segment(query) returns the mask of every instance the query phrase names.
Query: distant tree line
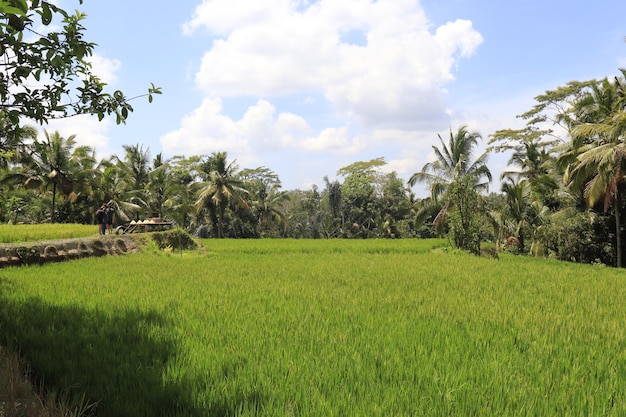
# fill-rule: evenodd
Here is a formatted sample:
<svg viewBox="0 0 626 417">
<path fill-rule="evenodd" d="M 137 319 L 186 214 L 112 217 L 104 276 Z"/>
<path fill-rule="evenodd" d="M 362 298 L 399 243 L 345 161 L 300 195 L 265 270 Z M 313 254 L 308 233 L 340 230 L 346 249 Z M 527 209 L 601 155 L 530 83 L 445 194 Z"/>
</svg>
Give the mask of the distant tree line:
<svg viewBox="0 0 626 417">
<path fill-rule="evenodd" d="M 519 117 L 527 122 L 522 129 L 503 129 L 490 135 L 487 152 L 474 156 L 480 136 L 463 125 L 433 147 L 437 158 L 412 175 L 407 183 L 383 169 L 385 158 L 356 162 L 337 171 L 340 180 L 324 179 L 324 189 L 283 190 L 277 174 L 267 167 L 241 169 L 225 152 L 190 157 L 178 156 L 165 160 L 160 153 L 153 158 L 141 144 L 123 146 L 123 155 L 97 160 L 94 148 L 78 145 L 75 136 L 63 137 L 57 132 L 46 132 L 41 139 L 35 129 L 23 125 L 23 119 L 45 124 L 48 120 L 86 114 L 115 117 L 122 124 L 133 110 L 130 101 L 121 91 L 107 92 L 104 83 L 92 73 L 88 60 L 95 45 L 84 40 L 83 13 L 69 13 L 48 1 L 7 0 L 0 4 L 0 221 L 8 223 L 74 222 L 93 223 L 96 208 L 104 201 L 114 206 L 119 223 L 160 216 L 199 236 L 221 238 L 287 237 L 292 238 L 401 238 L 447 236 L 454 246 L 479 254 L 487 245 L 524 255 L 547 256 L 570 261 L 623 266 L 623 230 L 626 159 L 626 69 L 614 77 L 582 82 L 574 81 L 536 97 L 536 106 Z M 492 174 L 487 167 L 487 156 L 496 151 L 510 154 L 509 167 L 501 175 L 502 187 L 499 193 L 487 193 Z M 411 188 L 419 183 L 428 186 L 430 197 L 416 199 Z M 162 91 L 152 84 L 144 96 L 150 101 Z M 39 25 L 50 27 L 44 35 L 32 29 Z"/>
<path fill-rule="evenodd" d="M 77 145 L 76 138 L 48 132 L 40 139 L 33 128 L 22 127 L 18 138 L 0 152 L 0 221 L 14 223 L 63 222 L 93 223 L 95 210 L 102 201 L 114 205 L 119 223 L 155 217 L 171 220 L 188 231 L 202 237 L 231 238 L 287 237 L 292 238 L 402 238 L 447 236 L 455 246 L 479 254 L 487 241 L 501 250 L 572 261 L 622 266 L 622 244 L 626 158 L 624 135 L 626 131 L 626 71 L 617 78 L 571 83 L 536 97 L 537 105 L 521 116 L 527 123 L 523 129 L 498 131 L 490 136 L 488 152 L 474 156 L 481 135 L 462 126 L 434 147 L 436 158 L 404 182 L 395 172 L 384 173 L 385 158 L 356 162 L 337 171 L 338 180 L 324 179 L 324 189 L 283 190 L 279 176 L 267 167 L 241 169 L 224 151 L 209 155 L 164 159 L 160 153 L 153 158 L 141 144 L 123 146 L 124 155 L 97 160 L 94 148 Z M 510 152 L 509 168 L 501 174 L 502 192 L 487 194 L 492 175 L 487 166 L 487 156 L 493 152 Z M 411 188 L 421 182 L 431 191 L 428 198 L 415 198 Z"/>
</svg>

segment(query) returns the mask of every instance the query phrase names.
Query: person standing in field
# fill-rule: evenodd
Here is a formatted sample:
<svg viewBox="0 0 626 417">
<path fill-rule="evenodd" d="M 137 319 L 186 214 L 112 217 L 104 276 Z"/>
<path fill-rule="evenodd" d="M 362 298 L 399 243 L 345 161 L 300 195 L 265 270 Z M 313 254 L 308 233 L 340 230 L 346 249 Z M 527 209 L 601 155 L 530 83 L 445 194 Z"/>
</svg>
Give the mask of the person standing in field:
<svg viewBox="0 0 626 417">
<path fill-rule="evenodd" d="M 100 208 L 96 211 L 96 221 L 98 225 L 98 228 L 99 234 L 104 235 L 106 232 L 106 224 L 107 220 L 106 213 L 107 205 L 103 203 Z"/>
<path fill-rule="evenodd" d="M 109 234 L 113 234 L 113 224 L 115 220 L 115 211 L 112 205 L 113 204 L 109 204 L 106 209 L 105 211 L 106 223 L 106 227 L 109 233 Z"/>
</svg>

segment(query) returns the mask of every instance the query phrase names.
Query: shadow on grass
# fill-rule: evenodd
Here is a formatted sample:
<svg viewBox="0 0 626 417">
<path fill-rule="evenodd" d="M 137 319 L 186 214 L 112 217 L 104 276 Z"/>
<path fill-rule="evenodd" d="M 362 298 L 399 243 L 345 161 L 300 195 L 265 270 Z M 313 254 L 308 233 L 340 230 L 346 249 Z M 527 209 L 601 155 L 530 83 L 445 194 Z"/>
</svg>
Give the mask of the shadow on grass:
<svg viewBox="0 0 626 417">
<path fill-rule="evenodd" d="M 92 402 L 97 402 L 96 413 L 97 417 L 142 416 L 158 417 L 162 416 L 209 417 L 234 416 L 243 409 L 255 410 L 258 416 L 266 398 L 260 393 L 240 393 L 227 395 L 200 409 L 194 399 L 195 391 L 205 385 L 218 382 L 190 377 L 187 369 L 183 369 L 178 382 L 164 378 L 168 365 L 176 362 L 177 346 L 171 335 L 174 323 L 159 313 L 136 310 L 115 312 L 90 310 L 77 306 L 62 306 L 52 305 L 37 298 L 19 299 L 19 290 L 15 284 L 0 277 L 0 344 L 19 353 L 31 367 L 37 383 L 64 395 L 79 397 L 83 394 Z"/>
<path fill-rule="evenodd" d="M 20 353 L 31 367 L 38 381 L 60 393 L 78 396 L 83 393 L 92 401 L 99 401 L 95 412 L 99 416 L 135 416 L 206 415 L 206 410 L 197 410 L 194 406 L 191 392 L 180 385 L 164 382 L 163 374 L 169 361 L 176 357 L 176 347 L 173 341 L 167 339 L 167 321 L 155 312 L 128 311 L 113 313 L 93 311 L 73 306 L 56 306 L 47 304 L 38 299 L 28 299 L 17 301 L 9 297 L 11 283 L 0 281 L 0 343 Z"/>
</svg>

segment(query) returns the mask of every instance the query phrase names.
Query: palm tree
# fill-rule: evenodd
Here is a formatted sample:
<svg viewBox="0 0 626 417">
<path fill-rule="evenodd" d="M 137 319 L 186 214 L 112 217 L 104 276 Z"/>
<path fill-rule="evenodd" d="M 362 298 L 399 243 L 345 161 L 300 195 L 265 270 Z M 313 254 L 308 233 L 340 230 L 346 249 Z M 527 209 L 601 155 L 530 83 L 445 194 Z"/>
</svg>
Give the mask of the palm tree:
<svg viewBox="0 0 626 417">
<path fill-rule="evenodd" d="M 124 145 L 123 148 L 125 152 L 122 159 L 116 156 L 112 157 L 112 162 L 115 162 L 115 169 L 111 174 L 115 176 L 114 180 L 117 186 L 114 205 L 117 205 L 116 210 L 123 212 L 129 217 L 141 218 L 145 214 L 141 211 L 148 207 L 147 198 L 147 192 L 146 188 L 149 182 L 150 162 L 149 150 L 144 150 L 142 145 L 137 144 L 135 145 Z"/>
<path fill-rule="evenodd" d="M 187 187 L 184 184 L 176 182 L 175 178 L 172 174 L 169 163 L 162 160 L 161 154 L 158 154 L 153 163 L 154 167 L 148 174 L 149 181 L 146 187 L 148 194 L 147 201 L 151 216 L 155 216 L 161 218 L 165 218 L 165 213 L 168 208 L 176 205 L 176 199 L 187 191 Z"/>
<path fill-rule="evenodd" d="M 50 218 L 52 223 L 57 220 L 56 205 L 56 199 L 58 190 L 67 199 L 75 198 L 74 190 L 77 171 L 78 167 L 83 166 L 84 159 L 92 157 L 93 152 L 92 148 L 85 146 L 76 147 L 75 134 L 64 139 L 57 131 L 52 134 L 45 132 L 45 141 L 35 140 L 30 146 L 30 154 L 22 157 L 22 169 L 11 176 L 27 188 L 39 188 L 43 195 L 47 190 L 48 186 L 52 184 L 52 205 Z"/>
<path fill-rule="evenodd" d="M 274 222 L 284 230 L 286 223 L 286 217 L 281 208 L 284 202 L 289 199 L 289 195 L 285 191 L 281 191 L 278 185 L 261 182 L 258 186 L 254 195 L 254 200 L 253 205 L 257 215 L 259 232 L 262 233 L 270 228 L 270 224 Z"/>
<path fill-rule="evenodd" d="M 287 217 L 283 211 L 284 203 L 288 201 L 290 197 L 285 191 L 281 191 L 282 184 L 277 174 L 269 168 L 263 167 L 259 167 L 252 169 L 245 169 L 239 172 L 238 177 L 242 180 L 244 185 L 248 192 L 251 208 L 256 224 L 257 231 L 260 236 L 275 231 L 272 226 L 278 226 L 283 233 L 286 228 Z"/>
<path fill-rule="evenodd" d="M 37 131 L 34 127 L 28 126 L 19 127 L 11 132 L 7 132 L 5 128 L 7 125 L 7 115 L 5 111 L 0 111 L 0 168 L 4 169 L 8 168 L 11 161 L 18 161 L 25 152 L 27 146 L 24 140 L 33 140 L 37 138 Z"/>
<path fill-rule="evenodd" d="M 123 160 L 121 162 L 125 170 L 129 180 L 129 184 L 132 189 L 137 190 L 143 189 L 149 180 L 150 164 L 149 166 L 150 157 L 148 149 L 144 150 L 142 145 L 137 144 L 135 145 L 122 145 L 125 152 Z"/>
<path fill-rule="evenodd" d="M 249 205 L 243 197 L 247 192 L 243 186 L 243 182 L 236 177 L 238 167 L 235 160 L 231 163 L 227 163 L 227 152 L 213 152 L 204 165 L 204 172 L 205 180 L 195 185 L 198 189 L 197 193 L 198 197 L 195 204 L 196 209 L 199 213 L 203 208 L 208 208 L 211 214 L 212 221 L 217 230 L 217 238 L 224 238 L 224 218 L 226 209 L 231 202 L 234 202 L 246 209 L 249 209 Z"/>
<path fill-rule="evenodd" d="M 563 180 L 571 186 L 583 190 L 583 195 L 589 207 L 593 207 L 598 201 L 603 201 L 603 208 L 606 213 L 613 205 L 615 214 L 617 268 L 622 266 L 621 232 L 621 213 L 623 189 L 626 183 L 626 151 L 625 147 L 626 129 L 626 90 L 623 80 L 616 79 L 614 83 L 605 78 L 575 104 L 574 109 L 580 115 L 581 122 L 573 127 L 571 131 L 572 140 L 570 146 L 571 151 L 563 156 L 572 161 Z M 626 79 L 626 70 L 621 71 Z"/>
<path fill-rule="evenodd" d="M 481 137 L 478 132 L 469 132 L 466 126 L 461 126 L 455 135 L 451 129 L 447 145 L 439 134 L 438 136 L 442 147 L 432 146 L 437 160 L 425 164 L 421 172 L 416 173 L 411 176 L 408 183 L 412 188 L 417 182 L 429 184 L 432 205 L 441 205 L 441 208 L 436 216 L 434 221 L 436 228 L 440 230 L 440 223 L 444 221 L 447 213 L 456 204 L 462 203 L 454 200 L 451 189 L 462 182 L 469 182 L 476 193 L 488 190 L 488 184 L 492 179 L 492 175 L 486 164 L 488 156 L 486 151 L 473 161 L 474 149 Z"/>
<path fill-rule="evenodd" d="M 136 191 L 128 183 L 128 178 L 127 171 L 124 166 L 119 163 L 115 164 L 112 160 L 105 159 L 100 162 L 99 168 L 100 174 L 96 176 L 97 184 L 97 189 L 96 194 L 98 197 L 96 202 L 104 202 L 114 207 L 117 218 L 126 221 L 130 220 L 134 215 L 138 217 L 137 213 L 141 210 L 141 205 L 137 204 Z M 144 200 L 139 200 L 140 203 Z"/>
<path fill-rule="evenodd" d="M 547 147 L 553 145 L 553 142 L 541 142 L 532 140 L 526 141 L 516 148 L 508 162 L 508 165 L 516 166 L 520 169 L 516 171 L 506 171 L 502 173 L 501 178 L 515 176 L 519 180 L 524 178 L 529 180 L 532 187 L 541 187 L 541 185 L 546 183 L 547 178 L 553 178 L 551 164 L 554 158 L 547 149 Z"/>
<path fill-rule="evenodd" d="M 341 210 L 342 208 L 342 196 L 341 185 L 336 179 L 331 183 L 327 176 L 324 176 L 324 180 L 326 184 L 326 193 L 330 215 L 331 230 L 326 232 L 328 236 L 336 237 L 340 232 L 343 227 L 343 218 Z"/>
<path fill-rule="evenodd" d="M 531 189 L 531 183 L 529 179 L 515 180 L 507 176 L 507 181 L 503 182 L 501 187 L 505 197 L 503 219 L 508 237 L 512 237 L 516 239 L 519 246 L 519 253 L 526 253 L 526 239 L 531 236 L 535 227 L 539 226 L 541 217 L 546 211 L 538 201 L 533 201 Z"/>
</svg>

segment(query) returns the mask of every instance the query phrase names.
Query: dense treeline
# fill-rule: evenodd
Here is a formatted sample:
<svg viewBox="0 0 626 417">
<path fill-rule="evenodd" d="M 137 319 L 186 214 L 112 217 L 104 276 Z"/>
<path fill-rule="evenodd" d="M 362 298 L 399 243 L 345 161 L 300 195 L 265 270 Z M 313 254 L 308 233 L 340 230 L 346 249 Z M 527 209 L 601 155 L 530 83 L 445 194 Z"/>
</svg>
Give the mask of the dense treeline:
<svg viewBox="0 0 626 417">
<path fill-rule="evenodd" d="M 95 209 L 104 201 L 116 208 L 118 223 L 154 217 L 167 219 L 196 234 L 209 237 L 392 238 L 447 236 L 455 246 L 476 253 L 497 249 L 581 262 L 622 266 L 623 193 L 626 168 L 624 144 L 626 128 L 626 70 L 615 77 L 568 84 L 536 97 L 537 105 L 520 117 L 527 122 L 523 129 L 498 131 L 490 135 L 488 152 L 473 157 L 481 135 L 462 126 L 433 148 L 437 159 L 412 175 L 406 184 L 394 173 L 383 173 L 384 158 L 356 162 L 337 171 L 340 180 L 324 180 L 324 189 L 283 190 L 278 176 L 268 167 L 242 169 L 219 149 L 210 155 L 164 159 L 160 153 L 153 158 L 141 144 L 124 146 L 124 155 L 98 160 L 94 148 L 79 146 L 74 136 L 64 138 L 56 132 L 46 132 L 43 138 L 22 122 L 28 119 L 43 124 L 50 120 L 84 114 L 115 117 L 116 123 L 123 123 L 133 110 L 130 100 L 161 94 L 160 88 L 151 85 L 147 93 L 128 99 L 122 91 L 106 92 L 106 84 L 93 74 L 88 59 L 96 45 L 84 40 L 84 13 L 69 13 L 50 2 L 11 0 L 0 3 L 0 184 L 0 221 L 8 223 L 93 222 Z M 502 189 L 487 195 L 492 177 L 486 161 L 491 152 L 508 152 L 510 168 L 501 174 Z M 430 197 L 416 200 L 410 188 L 420 183 L 429 187 Z M 43 35 L 32 28 L 40 24 L 49 28 Z"/>
<path fill-rule="evenodd" d="M 620 77 L 598 81 L 573 82 L 537 97 L 537 106 L 520 116 L 528 122 L 522 130 L 500 130 L 490 136 L 488 152 L 473 158 L 481 135 L 461 126 L 433 148 L 438 159 L 411 176 L 407 184 L 394 173 L 384 173 L 385 158 L 356 162 L 337 171 L 338 180 L 324 179 L 324 189 L 282 190 L 280 178 L 268 167 L 242 169 L 222 151 L 210 155 L 164 159 L 160 153 L 153 158 L 141 144 L 124 146 L 124 155 L 98 160 L 94 149 L 77 145 L 76 138 L 47 132 L 40 139 L 33 128 L 23 128 L 15 148 L 2 150 L 0 185 L 2 192 L 0 221 L 14 223 L 70 222 L 93 223 L 95 210 L 102 201 L 114 205 L 118 223 L 155 217 L 173 220 L 181 227 L 202 237 L 256 238 L 261 237 L 321 238 L 403 238 L 447 235 L 454 245 L 478 254 L 486 242 L 515 253 L 557 257 L 564 260 L 621 266 L 621 240 L 626 153 L 624 147 L 626 88 L 623 69 Z M 490 152 L 509 152 L 509 169 L 501 174 L 502 192 L 487 194 L 492 175 L 486 164 Z M 426 199 L 416 199 L 410 188 L 419 183 L 425 184 L 432 194 Z"/>
<path fill-rule="evenodd" d="M 343 183 L 326 180 L 326 189 L 284 191 L 278 176 L 268 168 L 241 169 L 225 152 L 216 152 L 208 156 L 180 157 L 164 160 L 160 154 L 151 159 L 149 150 L 138 144 L 124 147 L 124 155 L 97 160 L 94 149 L 77 145 L 75 136 L 64 138 L 58 132 L 46 133 L 43 139 L 38 139 L 34 130 L 26 128 L 23 140 L 10 157 L 4 158 L 0 183 L 2 190 L 0 221 L 7 223 L 31 223 L 62 222 L 93 223 L 96 210 L 103 201 L 114 206 L 118 223 L 157 217 L 175 221 L 177 225 L 201 236 L 238 238 L 263 237 L 327 238 L 332 237 L 400 237 L 415 236 L 411 208 L 410 192 L 396 174 L 382 174 L 377 168 L 385 164 L 382 158 L 342 168 Z"/>
<path fill-rule="evenodd" d="M 177 225 L 200 236 L 244 238 L 269 237 L 316 238 L 395 238 L 445 236 L 457 247 L 476 253 L 496 249 L 582 262 L 622 266 L 623 193 L 626 168 L 624 142 L 626 127 L 626 70 L 615 77 L 568 84 L 536 97 L 537 105 L 520 117 L 527 122 L 521 130 L 502 130 L 489 135 L 489 147 L 483 155 L 474 155 L 481 135 L 462 126 L 434 147 L 436 159 L 404 182 L 394 173 L 384 173 L 385 158 L 356 162 L 337 171 L 338 181 L 325 178 L 323 189 L 283 190 L 279 176 L 268 167 L 241 168 L 224 152 L 189 157 L 179 156 L 165 160 L 161 154 L 153 156 L 140 144 L 123 146 L 124 154 L 98 160 L 95 149 L 79 145 L 75 136 L 63 137 L 57 132 L 44 132 L 44 137 L 22 123 L 26 119 L 40 123 L 81 114 L 115 115 L 117 123 L 123 123 L 133 109 L 123 91 L 105 92 L 105 84 L 93 74 L 87 60 L 95 45 L 82 39 L 84 14 L 70 14 L 51 3 L 14 0 L 0 5 L 0 28 L 2 35 L 0 86 L 0 221 L 7 223 L 94 223 L 95 209 L 104 201 L 115 207 L 118 224 L 153 217 L 175 221 Z M 491 152 L 508 152 L 510 168 L 501 174 L 502 189 L 488 195 L 492 176 L 486 164 Z M 430 197 L 417 200 L 411 190 L 419 183 L 429 187 Z M 43 35 L 31 29 L 39 23 L 52 29 Z M 150 100 L 161 90 L 153 84 L 145 95 Z"/>
</svg>

